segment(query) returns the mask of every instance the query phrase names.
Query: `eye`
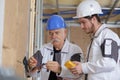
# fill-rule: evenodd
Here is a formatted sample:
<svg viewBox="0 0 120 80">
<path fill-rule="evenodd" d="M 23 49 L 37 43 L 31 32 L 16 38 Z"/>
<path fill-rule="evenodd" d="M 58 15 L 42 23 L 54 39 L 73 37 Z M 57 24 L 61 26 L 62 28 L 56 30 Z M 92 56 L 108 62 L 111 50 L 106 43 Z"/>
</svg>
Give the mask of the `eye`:
<svg viewBox="0 0 120 80">
<path fill-rule="evenodd" d="M 81 24 L 86 24 L 87 22 L 86 21 L 82 21 Z"/>
<path fill-rule="evenodd" d="M 49 35 L 52 36 L 54 34 L 51 32 L 49 32 Z"/>
<path fill-rule="evenodd" d="M 54 33 L 58 35 L 60 33 L 61 32 L 56 32 Z"/>
</svg>

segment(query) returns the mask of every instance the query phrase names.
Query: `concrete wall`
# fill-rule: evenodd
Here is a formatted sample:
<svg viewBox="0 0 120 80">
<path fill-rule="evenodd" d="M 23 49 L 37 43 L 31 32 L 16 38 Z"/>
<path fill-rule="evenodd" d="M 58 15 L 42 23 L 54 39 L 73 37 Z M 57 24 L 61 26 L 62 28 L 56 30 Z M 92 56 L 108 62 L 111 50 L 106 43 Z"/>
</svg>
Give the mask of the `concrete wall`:
<svg viewBox="0 0 120 80">
<path fill-rule="evenodd" d="M 3 65 L 9 67 L 13 67 L 16 71 L 18 74 L 23 75 L 24 71 L 23 70 L 22 60 L 26 52 L 27 35 L 28 31 L 28 0 L 5 0 L 5 16 L 4 31 L 3 46 Z"/>
</svg>

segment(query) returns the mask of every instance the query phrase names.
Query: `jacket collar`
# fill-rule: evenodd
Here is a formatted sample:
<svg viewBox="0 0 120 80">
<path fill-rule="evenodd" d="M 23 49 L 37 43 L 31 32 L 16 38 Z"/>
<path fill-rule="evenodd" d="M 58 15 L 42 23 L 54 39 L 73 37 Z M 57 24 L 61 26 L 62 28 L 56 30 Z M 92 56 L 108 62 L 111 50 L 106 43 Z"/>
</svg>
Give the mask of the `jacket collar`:
<svg viewBox="0 0 120 80">
<path fill-rule="evenodd" d="M 106 25 L 107 24 L 102 24 L 93 37 L 93 38 L 97 38 L 102 31 L 107 28 Z"/>
<path fill-rule="evenodd" d="M 69 51 L 69 44 L 70 42 L 66 39 L 62 49 L 61 52 L 66 53 Z M 49 50 L 53 51 L 53 44 L 51 43 L 49 43 L 45 45 L 45 49 L 46 48 Z"/>
</svg>

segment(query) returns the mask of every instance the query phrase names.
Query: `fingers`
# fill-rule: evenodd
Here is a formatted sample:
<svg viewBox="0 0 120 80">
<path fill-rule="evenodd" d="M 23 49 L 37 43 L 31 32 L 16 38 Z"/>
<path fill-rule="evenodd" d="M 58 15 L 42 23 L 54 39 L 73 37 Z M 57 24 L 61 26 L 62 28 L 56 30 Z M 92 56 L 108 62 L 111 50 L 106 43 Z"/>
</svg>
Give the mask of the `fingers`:
<svg viewBox="0 0 120 80">
<path fill-rule="evenodd" d="M 34 57 L 30 57 L 30 59 L 28 61 L 29 66 L 32 68 L 36 66 L 37 65 L 37 61 Z"/>
<path fill-rule="evenodd" d="M 57 66 L 59 64 L 55 61 L 48 61 L 46 64 L 47 69 L 48 68 L 51 68 Z"/>
<path fill-rule="evenodd" d="M 46 63 L 46 67 L 47 69 L 57 73 L 60 73 L 61 72 L 61 68 L 58 62 L 54 61 L 49 61 Z"/>
<path fill-rule="evenodd" d="M 74 75 L 78 75 L 82 73 L 82 67 L 80 62 L 74 62 L 72 63 L 76 64 L 76 66 L 72 68 L 70 68 L 70 70 Z"/>
<path fill-rule="evenodd" d="M 75 75 L 79 75 L 80 73 L 81 72 L 76 69 L 72 69 L 71 72 Z"/>
<path fill-rule="evenodd" d="M 81 62 L 75 61 L 73 61 L 74 64 L 79 65 L 80 63 Z"/>
</svg>

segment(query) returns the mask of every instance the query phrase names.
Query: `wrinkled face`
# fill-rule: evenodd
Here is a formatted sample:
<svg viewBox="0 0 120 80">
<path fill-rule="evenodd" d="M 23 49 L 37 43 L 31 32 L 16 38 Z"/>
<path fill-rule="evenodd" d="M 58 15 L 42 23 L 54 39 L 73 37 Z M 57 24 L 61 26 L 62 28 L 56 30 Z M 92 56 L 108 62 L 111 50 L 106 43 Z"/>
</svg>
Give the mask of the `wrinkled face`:
<svg viewBox="0 0 120 80">
<path fill-rule="evenodd" d="M 86 18 L 81 18 L 77 21 L 79 21 L 81 29 L 82 29 L 88 34 L 93 33 L 95 29 L 95 27 L 92 21 L 92 18 L 91 20 Z"/>
<path fill-rule="evenodd" d="M 63 46 L 65 38 L 66 38 L 66 29 L 59 29 L 55 30 L 50 30 L 49 32 L 49 36 L 54 47 L 59 47 Z"/>
</svg>

